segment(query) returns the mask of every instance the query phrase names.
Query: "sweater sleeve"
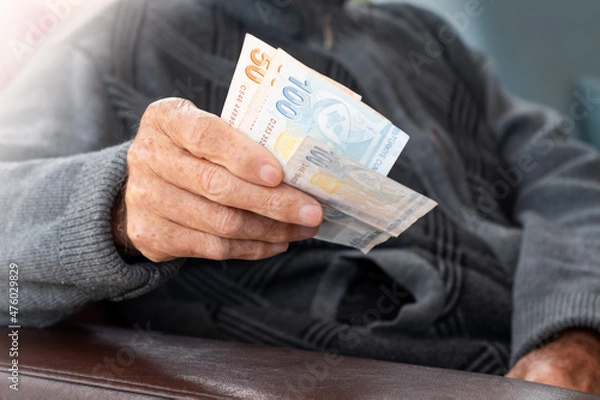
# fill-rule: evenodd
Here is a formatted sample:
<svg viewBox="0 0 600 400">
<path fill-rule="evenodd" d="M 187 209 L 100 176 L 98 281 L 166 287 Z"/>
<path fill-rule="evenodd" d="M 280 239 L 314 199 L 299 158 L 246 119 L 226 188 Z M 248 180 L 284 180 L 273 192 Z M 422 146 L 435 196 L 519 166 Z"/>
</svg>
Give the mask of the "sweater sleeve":
<svg viewBox="0 0 600 400">
<path fill-rule="evenodd" d="M 600 331 L 600 155 L 597 150 L 569 138 L 574 116 L 560 116 L 551 110 L 512 98 L 502 91 L 490 65 L 482 59 L 481 70 L 485 80 L 487 118 L 497 138 L 500 152 L 506 164 L 504 168 L 515 184 L 515 194 L 512 209 L 513 217 L 522 228 L 521 251 L 514 275 L 512 345 L 513 362 L 562 331 L 571 328 L 588 328 Z"/>
<path fill-rule="evenodd" d="M 176 273 L 183 260 L 157 264 L 149 262 L 128 264 L 119 255 L 113 242 L 110 222 L 113 202 L 127 175 L 126 155 L 130 143 L 123 138 L 121 124 L 111 106 L 103 82 L 104 71 L 102 65 L 76 46 L 60 43 L 48 46 L 32 59 L 18 77 L 0 96 L 0 261 L 2 293 L 8 293 L 9 268 L 18 269 L 18 323 L 24 326 L 42 327 L 55 323 L 89 302 L 102 299 L 119 300 L 139 295 L 152 289 Z M 0 298 L 0 325 L 9 324 L 8 296 L 3 294 Z"/>
<path fill-rule="evenodd" d="M 443 37 L 442 32 L 448 32 L 449 24 L 438 17 L 423 10 L 414 9 L 444 50 L 441 54 L 477 99 L 496 144 L 496 148 L 502 162 L 500 167 L 503 181 L 491 183 L 510 187 L 510 195 L 503 204 L 513 222 L 521 231 L 520 253 L 514 267 L 512 334 L 512 362 L 514 363 L 530 351 L 546 343 L 563 330 L 573 328 L 585 328 L 600 331 L 600 155 L 596 149 L 572 139 L 575 121 L 585 115 L 581 109 L 600 106 L 599 102 L 590 99 L 584 104 L 578 104 L 574 113 L 562 116 L 550 109 L 512 97 L 503 90 L 491 61 L 480 54 L 467 48 L 457 36 Z"/>
</svg>

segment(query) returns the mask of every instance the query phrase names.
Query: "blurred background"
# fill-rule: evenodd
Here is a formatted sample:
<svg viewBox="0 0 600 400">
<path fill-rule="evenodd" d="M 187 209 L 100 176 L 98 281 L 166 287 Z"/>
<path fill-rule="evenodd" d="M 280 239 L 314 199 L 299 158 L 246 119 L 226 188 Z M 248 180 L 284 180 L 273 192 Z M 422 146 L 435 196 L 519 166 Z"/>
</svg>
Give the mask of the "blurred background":
<svg viewBox="0 0 600 400">
<path fill-rule="evenodd" d="M 510 92 L 518 96 L 552 107 L 571 120 L 578 136 L 594 142 L 600 146 L 600 55 L 596 43 L 600 35 L 600 0 L 370 0 L 374 2 L 395 1 L 412 3 L 433 10 L 455 26 L 467 43 L 491 56 L 494 60 L 503 83 Z M 0 90 L 6 85 L 35 52 L 59 26 L 77 12 L 81 12 L 94 3 L 109 0 L 0 0 Z M 597 98 L 595 103 L 589 98 Z"/>
<path fill-rule="evenodd" d="M 600 0 L 594 0 L 397 0 L 431 9 L 454 25 L 468 43 L 492 57 L 502 81 L 509 92 L 523 98 L 547 105 L 557 110 L 574 124 L 575 134 L 600 146 L 600 47 L 597 43 L 600 36 Z M 594 105 L 590 98 L 597 99 Z"/>
<path fill-rule="evenodd" d="M 59 28 L 75 14 L 83 11 L 92 4 L 109 0 L 0 0 L 0 89 L 1 91 L 28 61 L 38 48 L 42 46 Z"/>
</svg>

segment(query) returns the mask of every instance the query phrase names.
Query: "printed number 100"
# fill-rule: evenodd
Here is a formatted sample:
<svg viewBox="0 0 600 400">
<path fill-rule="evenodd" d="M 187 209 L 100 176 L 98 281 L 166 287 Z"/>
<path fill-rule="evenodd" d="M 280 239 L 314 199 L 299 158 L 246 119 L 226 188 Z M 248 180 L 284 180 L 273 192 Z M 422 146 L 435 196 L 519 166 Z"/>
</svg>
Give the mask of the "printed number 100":
<svg viewBox="0 0 600 400">
<path fill-rule="evenodd" d="M 300 108 L 306 106 L 309 100 L 309 97 L 313 92 L 310 82 L 306 80 L 303 83 L 293 77 L 289 77 L 289 81 L 294 85 L 286 86 L 283 90 L 284 99 L 280 100 L 276 103 L 277 110 L 285 117 L 291 120 L 297 120 L 301 117 Z"/>
</svg>

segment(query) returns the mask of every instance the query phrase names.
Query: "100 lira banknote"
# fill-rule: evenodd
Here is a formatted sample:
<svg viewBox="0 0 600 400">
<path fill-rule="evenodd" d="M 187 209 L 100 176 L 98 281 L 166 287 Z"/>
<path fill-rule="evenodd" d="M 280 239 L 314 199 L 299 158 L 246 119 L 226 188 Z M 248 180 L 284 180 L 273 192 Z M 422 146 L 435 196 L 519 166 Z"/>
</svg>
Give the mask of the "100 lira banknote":
<svg viewBox="0 0 600 400">
<path fill-rule="evenodd" d="M 408 141 L 409 137 L 380 114 L 330 83 L 315 72 L 302 66 L 302 64 L 291 58 L 271 73 L 275 78 L 263 81 L 254 95 L 263 103 L 255 110 L 259 113 L 254 119 L 246 118 L 239 129 L 271 151 L 283 165 L 290 159 L 297 146 L 305 137 L 310 136 L 331 146 L 343 154 L 377 172 L 386 176 Z"/>
<path fill-rule="evenodd" d="M 287 61 L 294 60 L 281 49 L 276 49 L 252 35 L 247 33 L 223 109 L 221 117 L 234 127 L 239 128 L 248 111 L 252 108 L 257 91 L 271 70 L 278 70 Z M 360 101 L 362 97 L 329 78 L 319 74 L 324 79 L 344 92 Z"/>
<path fill-rule="evenodd" d="M 315 238 L 357 248 L 364 252 L 392 237 L 397 236 L 434 207 L 437 203 L 385 177 L 410 138 L 384 117 L 363 103 L 359 95 L 300 63 L 281 49 L 276 49 L 252 36 L 247 35 L 222 113 L 222 118 L 272 152 L 284 168 L 284 182 L 314 196 L 323 205 L 325 220 Z"/>
<path fill-rule="evenodd" d="M 436 206 L 435 202 L 397 182 L 383 176 L 349 158 L 333 148 L 310 136 L 304 139 L 284 168 L 284 182 L 314 197 L 323 205 L 327 221 L 333 222 L 337 229 L 344 227 L 336 233 L 338 243 L 340 234 L 347 236 L 351 241 L 347 243 L 364 251 L 380 239 L 384 241 L 393 236 L 396 237 Z M 335 228 L 332 224 L 325 227 L 329 232 Z"/>
</svg>

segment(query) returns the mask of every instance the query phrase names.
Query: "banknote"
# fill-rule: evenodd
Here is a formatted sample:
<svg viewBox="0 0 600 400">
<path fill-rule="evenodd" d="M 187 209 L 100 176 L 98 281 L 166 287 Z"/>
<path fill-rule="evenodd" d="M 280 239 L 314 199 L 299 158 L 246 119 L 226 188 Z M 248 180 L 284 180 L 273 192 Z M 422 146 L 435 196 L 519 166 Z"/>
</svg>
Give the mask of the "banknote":
<svg viewBox="0 0 600 400">
<path fill-rule="evenodd" d="M 245 39 L 224 106 L 220 117 L 234 127 L 238 128 L 251 104 L 255 94 L 267 73 L 272 66 L 277 50 L 271 46 L 255 37 L 248 34 Z"/>
<path fill-rule="evenodd" d="M 270 70 L 276 70 L 281 67 L 283 63 L 296 61 L 281 49 L 277 49 L 252 35 L 246 34 L 241 52 L 221 115 L 221 118 L 228 122 L 233 127 L 238 128 L 244 118 L 252 108 L 254 98 L 261 84 L 265 79 Z M 319 74 L 322 78 L 359 101 L 361 100 L 361 96 L 328 77 Z M 303 68 L 318 73 L 305 66 Z"/>
<path fill-rule="evenodd" d="M 376 246 L 399 234 L 436 206 L 435 202 L 386 177 L 408 140 L 408 136 L 379 113 L 362 103 L 360 95 L 300 63 L 282 49 L 277 49 L 251 35 L 247 34 L 221 116 L 224 120 L 268 149 L 277 157 L 284 170 L 284 182 L 311 195 L 323 205 L 325 219 L 315 238 L 356 248 L 366 253 Z"/>
<path fill-rule="evenodd" d="M 396 237 L 437 205 L 434 201 L 389 178 L 383 176 L 371 170 L 342 154 L 332 147 L 310 136 L 304 139 L 284 168 L 284 182 L 312 196 L 325 206 L 326 210 L 334 210 L 342 216 L 338 220 L 343 221 L 346 216 L 371 227 L 371 231 L 380 231 Z M 326 213 L 329 220 L 336 220 Z M 345 218 L 346 225 L 350 225 Z"/>
<path fill-rule="evenodd" d="M 385 242 L 392 237 L 390 234 L 377 230 L 370 226 L 322 203 L 325 219 L 321 225 L 318 233 L 314 238 L 321 240 L 337 244 L 354 247 L 366 254 L 374 247 Z"/>
<path fill-rule="evenodd" d="M 284 65 L 294 64 L 297 69 L 313 74 L 345 94 L 360 102 L 362 97 L 339 83 L 309 68 L 292 57 L 282 49 L 276 49 L 272 64 L 273 67 L 268 69 L 260 85 L 252 90 L 253 96 L 252 100 L 245 113 L 240 124 L 236 127 L 243 131 L 251 131 L 259 116 L 261 111 L 270 95 L 278 77 L 281 72 Z"/>
<path fill-rule="evenodd" d="M 245 119 L 239 130 L 273 152 L 283 167 L 305 137 L 310 136 L 315 138 L 354 160 L 383 175 L 387 175 L 408 141 L 408 135 L 394 125 L 379 113 L 330 84 L 319 75 L 295 62 L 287 62 L 277 68 L 277 78 L 260 85 L 254 98 L 266 98 L 253 122 L 248 125 Z"/>
</svg>

